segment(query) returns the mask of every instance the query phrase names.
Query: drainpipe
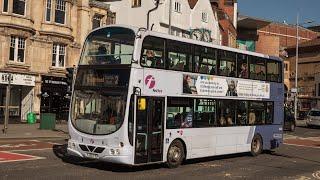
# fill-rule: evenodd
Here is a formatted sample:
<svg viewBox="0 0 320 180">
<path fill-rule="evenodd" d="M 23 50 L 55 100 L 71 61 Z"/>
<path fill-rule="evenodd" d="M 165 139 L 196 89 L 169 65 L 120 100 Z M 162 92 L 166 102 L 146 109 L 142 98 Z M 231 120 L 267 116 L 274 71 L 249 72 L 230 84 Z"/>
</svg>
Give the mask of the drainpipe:
<svg viewBox="0 0 320 180">
<path fill-rule="evenodd" d="M 147 30 L 149 30 L 149 26 L 150 14 L 151 12 L 156 10 L 157 8 L 158 10 L 159 2 L 161 0 L 156 0 L 156 6 L 152 9 L 149 10 L 147 14 Z"/>
</svg>

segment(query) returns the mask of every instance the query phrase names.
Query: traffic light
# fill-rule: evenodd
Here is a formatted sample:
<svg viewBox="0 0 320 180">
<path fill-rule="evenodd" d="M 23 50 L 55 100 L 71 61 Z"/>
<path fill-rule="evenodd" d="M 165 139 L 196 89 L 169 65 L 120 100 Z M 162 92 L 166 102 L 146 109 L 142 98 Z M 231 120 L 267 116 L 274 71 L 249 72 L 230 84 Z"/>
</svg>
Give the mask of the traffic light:
<svg viewBox="0 0 320 180">
<path fill-rule="evenodd" d="M 71 68 L 66 68 L 67 72 L 66 74 L 68 87 L 68 91 L 71 92 L 72 90 L 72 86 L 74 71 L 74 67 L 69 67 Z"/>
</svg>

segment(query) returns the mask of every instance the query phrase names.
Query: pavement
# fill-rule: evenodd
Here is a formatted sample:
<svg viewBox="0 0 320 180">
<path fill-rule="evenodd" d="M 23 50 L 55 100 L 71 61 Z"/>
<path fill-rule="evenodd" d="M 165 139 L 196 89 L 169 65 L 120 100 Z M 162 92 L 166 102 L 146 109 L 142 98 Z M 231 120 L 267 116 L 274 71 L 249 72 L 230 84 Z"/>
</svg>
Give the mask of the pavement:
<svg viewBox="0 0 320 180">
<path fill-rule="evenodd" d="M 65 122 L 57 124 L 56 125 L 54 130 L 44 130 L 39 128 L 40 124 L 39 123 L 33 124 L 27 124 L 23 123 L 17 124 L 9 124 L 8 126 L 7 133 L 3 135 L 3 132 L 0 132 L 0 143 L 1 145 L 1 141 L 13 140 L 30 139 L 67 139 L 68 137 L 68 129 L 67 124 L 68 123 Z"/>
</svg>

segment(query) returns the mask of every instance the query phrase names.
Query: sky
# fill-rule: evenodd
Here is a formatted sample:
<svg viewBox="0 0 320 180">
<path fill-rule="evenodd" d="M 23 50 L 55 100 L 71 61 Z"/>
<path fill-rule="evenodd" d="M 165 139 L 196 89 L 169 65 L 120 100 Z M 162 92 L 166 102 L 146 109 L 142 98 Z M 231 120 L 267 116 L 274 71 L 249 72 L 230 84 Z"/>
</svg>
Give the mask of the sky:
<svg viewBox="0 0 320 180">
<path fill-rule="evenodd" d="M 289 24 L 296 24 L 297 12 L 299 12 L 299 24 L 310 21 L 315 21 L 314 23 L 305 25 L 306 26 L 320 25 L 320 0 L 238 0 L 238 10 L 239 14 L 244 15 L 280 22 L 284 22 L 285 21 Z"/>
</svg>

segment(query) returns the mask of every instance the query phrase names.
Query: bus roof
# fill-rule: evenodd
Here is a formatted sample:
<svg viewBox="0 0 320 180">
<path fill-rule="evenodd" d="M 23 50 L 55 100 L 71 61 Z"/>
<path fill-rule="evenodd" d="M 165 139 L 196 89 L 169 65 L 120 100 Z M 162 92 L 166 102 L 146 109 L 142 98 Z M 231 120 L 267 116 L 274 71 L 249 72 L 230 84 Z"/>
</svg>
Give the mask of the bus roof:
<svg viewBox="0 0 320 180">
<path fill-rule="evenodd" d="M 89 34 L 100 29 L 101 29 L 109 27 L 118 27 L 127 28 L 132 30 L 136 33 L 137 33 L 141 30 L 146 34 L 162 38 L 174 40 L 188 43 L 193 44 L 209 47 L 215 48 L 217 49 L 226 50 L 238 53 L 266 58 L 271 59 L 277 61 L 283 61 L 280 57 L 272 56 L 270 56 L 265 54 L 243 50 L 226 46 L 218 45 L 207 42 L 195 40 L 193 39 L 184 38 L 159 32 L 147 30 L 145 27 L 139 28 L 134 26 L 118 24 L 113 24 L 115 25 L 110 25 L 98 28 L 90 32 Z"/>
</svg>

